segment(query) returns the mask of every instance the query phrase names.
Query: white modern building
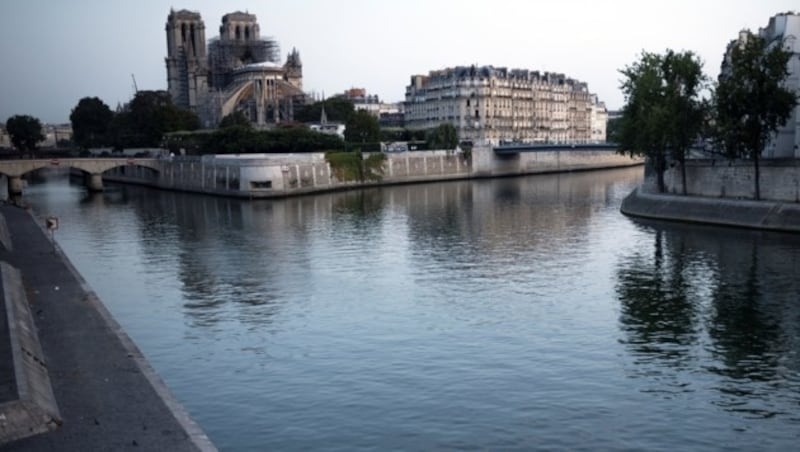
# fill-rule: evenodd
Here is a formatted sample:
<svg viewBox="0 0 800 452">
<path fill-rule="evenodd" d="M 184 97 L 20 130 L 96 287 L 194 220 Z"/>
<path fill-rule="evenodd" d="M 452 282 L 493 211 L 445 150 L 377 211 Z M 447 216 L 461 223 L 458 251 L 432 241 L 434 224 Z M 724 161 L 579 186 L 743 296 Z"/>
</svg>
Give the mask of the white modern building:
<svg viewBox="0 0 800 452">
<path fill-rule="evenodd" d="M 431 71 L 428 75 L 413 75 L 405 96 L 405 125 L 410 129 L 431 129 L 448 122 L 456 126 L 461 140 L 487 140 L 491 142 L 511 141 L 535 143 L 586 143 L 605 140 L 605 124 L 599 124 L 606 120 L 605 109 L 589 92 L 587 84 L 567 77 L 563 74 L 488 66 L 468 66 Z"/>
</svg>

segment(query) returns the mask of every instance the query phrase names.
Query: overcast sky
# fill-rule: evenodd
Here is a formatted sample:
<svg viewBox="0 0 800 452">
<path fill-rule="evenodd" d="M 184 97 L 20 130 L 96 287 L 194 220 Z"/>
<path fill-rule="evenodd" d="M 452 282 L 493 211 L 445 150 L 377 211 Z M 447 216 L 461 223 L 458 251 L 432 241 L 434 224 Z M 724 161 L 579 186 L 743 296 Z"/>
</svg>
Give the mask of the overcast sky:
<svg viewBox="0 0 800 452">
<path fill-rule="evenodd" d="M 642 50 L 662 52 L 667 48 L 696 51 L 705 62 L 705 72 L 716 79 L 724 47 L 743 27 L 755 30 L 766 25 L 772 14 L 800 8 L 798 0 L 673 0 L 669 1 L 515 0 L 280 0 L 216 0 L 0 0 L 0 122 L 15 114 L 30 114 L 48 123 L 68 122 L 70 111 L 84 96 L 98 96 L 113 108 L 133 96 L 132 73 L 140 89 L 166 89 L 166 49 L 165 24 L 170 8 L 199 11 L 205 22 L 207 40 L 217 35 L 222 14 L 239 10 L 257 14 L 262 36 L 271 36 L 279 42 L 283 59 L 292 48 L 297 48 L 302 58 L 305 90 L 332 95 L 353 87 L 362 87 L 388 101 L 401 101 L 410 75 L 451 66 L 477 64 L 560 72 L 584 82 L 613 110 L 621 107 L 624 100 L 619 90 L 619 69 L 633 62 Z"/>
</svg>

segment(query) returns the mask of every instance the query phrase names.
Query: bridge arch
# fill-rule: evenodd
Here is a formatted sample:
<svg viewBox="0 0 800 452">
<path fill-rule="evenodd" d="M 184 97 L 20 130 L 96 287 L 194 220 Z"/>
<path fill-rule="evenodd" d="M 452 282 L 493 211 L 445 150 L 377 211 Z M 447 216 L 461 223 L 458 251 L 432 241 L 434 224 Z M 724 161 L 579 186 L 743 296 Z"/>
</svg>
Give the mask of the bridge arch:
<svg viewBox="0 0 800 452">
<path fill-rule="evenodd" d="M 19 160 L 0 160 L 0 174 L 8 177 L 8 187 L 10 195 L 22 194 L 22 176 L 36 170 L 51 167 L 74 168 L 87 174 L 87 185 L 90 190 L 103 191 L 102 177 L 103 173 L 116 168 L 134 166 L 144 167 L 158 172 L 162 171 L 159 159 L 143 158 L 67 158 L 65 159 L 41 159 Z"/>
</svg>

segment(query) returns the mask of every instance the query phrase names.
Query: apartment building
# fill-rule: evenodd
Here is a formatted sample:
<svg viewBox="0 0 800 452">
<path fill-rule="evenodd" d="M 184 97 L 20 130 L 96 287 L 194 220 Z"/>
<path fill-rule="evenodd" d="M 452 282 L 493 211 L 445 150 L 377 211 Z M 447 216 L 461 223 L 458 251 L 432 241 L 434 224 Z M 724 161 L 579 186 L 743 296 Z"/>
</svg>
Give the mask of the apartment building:
<svg viewBox="0 0 800 452">
<path fill-rule="evenodd" d="M 563 74 L 488 66 L 462 66 L 432 71 L 425 75 L 413 75 L 405 94 L 405 125 L 410 129 L 430 129 L 448 121 L 457 128 L 461 140 L 488 140 L 492 142 L 561 143 L 586 143 L 605 140 L 604 132 L 602 138 L 592 130 L 601 128 L 593 122 L 593 108 L 599 107 L 596 96 L 592 96 L 586 83 L 567 77 Z"/>
</svg>

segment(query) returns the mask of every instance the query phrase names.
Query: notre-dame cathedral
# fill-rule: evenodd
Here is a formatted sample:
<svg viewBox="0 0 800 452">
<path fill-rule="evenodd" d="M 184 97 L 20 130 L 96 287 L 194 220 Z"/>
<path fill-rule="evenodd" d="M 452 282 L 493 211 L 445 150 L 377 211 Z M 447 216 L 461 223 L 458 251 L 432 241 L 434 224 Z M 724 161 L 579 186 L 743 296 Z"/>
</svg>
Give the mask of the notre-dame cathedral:
<svg viewBox="0 0 800 452">
<path fill-rule="evenodd" d="M 166 59 L 168 90 L 174 103 L 197 113 L 205 127 L 215 127 L 224 116 L 240 110 L 258 127 L 292 120 L 294 107 L 306 101 L 302 89 L 302 65 L 299 54 L 295 49 L 289 53 L 285 64 L 279 65 L 279 46 L 274 40 L 261 38 L 256 16 L 248 13 L 234 12 L 223 16 L 218 36 L 206 44 L 204 23 L 199 13 L 186 10 L 175 11 L 171 9 L 166 24 L 167 46 L 168 52 Z"/>
</svg>

